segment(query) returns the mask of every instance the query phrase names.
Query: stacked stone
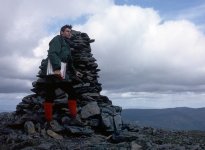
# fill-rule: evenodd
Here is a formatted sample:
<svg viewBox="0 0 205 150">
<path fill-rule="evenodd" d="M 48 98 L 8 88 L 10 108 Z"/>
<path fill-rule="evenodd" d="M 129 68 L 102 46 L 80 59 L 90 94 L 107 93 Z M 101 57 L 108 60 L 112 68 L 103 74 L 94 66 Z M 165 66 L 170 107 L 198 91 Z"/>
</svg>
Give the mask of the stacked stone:
<svg viewBox="0 0 205 150">
<path fill-rule="evenodd" d="M 78 31 L 72 31 L 72 37 L 70 43 L 71 51 L 75 69 L 82 73 L 84 75 L 80 78 L 74 78 L 71 80 L 73 87 L 78 95 L 77 104 L 78 115 L 74 122 L 69 116 L 68 102 L 67 101 L 69 97 L 66 93 L 59 88 L 55 90 L 56 95 L 56 99 L 54 101 L 54 110 L 53 115 L 54 121 L 56 126 L 63 130 L 68 131 L 74 134 L 89 134 L 94 132 L 92 131 L 98 131 L 109 132 L 118 131 L 122 129 L 121 111 L 122 111 L 121 107 L 113 106 L 111 101 L 107 97 L 100 94 L 102 89 L 101 85 L 98 81 L 98 73 L 100 70 L 97 65 L 96 60 L 91 52 L 90 42 L 91 43 L 95 41 L 89 37 L 86 33 L 82 33 Z M 40 78 L 33 82 L 33 87 L 32 91 L 37 94 L 30 95 L 23 98 L 22 102 L 17 105 L 16 112 L 18 120 L 21 124 L 31 120 L 35 124 L 41 123 L 45 123 L 43 105 L 45 92 L 35 83 L 41 82 L 45 79 L 41 76 L 46 72 L 42 72 L 46 70 L 44 67 L 47 66 L 47 61 L 43 60 L 40 67 L 40 70 L 37 76 Z M 66 73 L 69 74 L 69 72 Z"/>
</svg>

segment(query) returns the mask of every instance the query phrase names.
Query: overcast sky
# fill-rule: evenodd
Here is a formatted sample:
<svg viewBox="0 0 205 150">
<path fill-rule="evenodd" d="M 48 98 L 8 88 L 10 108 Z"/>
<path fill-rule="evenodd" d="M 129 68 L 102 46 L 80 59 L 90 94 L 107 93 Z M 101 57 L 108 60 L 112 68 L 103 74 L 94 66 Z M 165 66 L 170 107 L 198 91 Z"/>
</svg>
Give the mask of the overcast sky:
<svg viewBox="0 0 205 150">
<path fill-rule="evenodd" d="M 86 33 L 96 41 L 91 45 L 93 53 L 101 70 L 99 82 L 103 84 L 103 89 L 102 94 L 106 95 L 112 100 L 114 104 L 122 106 L 124 108 L 146 108 L 189 107 L 205 107 L 205 22 L 204 18 L 205 14 L 205 0 L 199 0 L 192 1 L 182 0 L 96 0 L 68 0 L 43 0 L 8 0 L 6 1 L 0 0 L 0 34 L 0 96 L 1 100 L 12 100 L 19 101 L 30 92 L 32 81 L 36 80 L 36 75 L 39 70 L 39 66 L 42 59 L 46 57 L 49 42 L 55 35 L 59 33 L 59 28 L 65 24 L 72 24 L 74 29 Z"/>
</svg>

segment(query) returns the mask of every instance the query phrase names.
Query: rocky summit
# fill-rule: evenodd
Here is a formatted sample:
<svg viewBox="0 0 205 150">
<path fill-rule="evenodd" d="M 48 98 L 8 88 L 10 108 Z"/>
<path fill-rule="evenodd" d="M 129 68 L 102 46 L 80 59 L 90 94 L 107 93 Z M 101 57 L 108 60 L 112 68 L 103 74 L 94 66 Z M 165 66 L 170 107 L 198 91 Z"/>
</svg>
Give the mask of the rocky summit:
<svg viewBox="0 0 205 150">
<path fill-rule="evenodd" d="M 41 62 L 40 69 L 37 76 L 37 80 L 33 82 L 33 89 L 31 89 L 34 93 L 23 98 L 21 102 L 17 106 L 15 112 L 0 114 L 0 150 L 20 150 L 18 149 L 26 150 L 76 150 L 87 149 L 93 150 L 97 149 L 101 150 L 118 149 L 122 150 L 159 149 L 180 149 L 184 150 L 189 149 L 195 150 L 205 149 L 205 132 L 195 131 L 167 131 L 159 129 L 155 129 L 150 127 L 141 127 L 134 123 L 127 123 L 122 120 L 121 115 L 122 107 L 112 105 L 112 101 L 106 96 L 101 95 L 100 93 L 102 89 L 101 85 L 98 81 L 98 73 L 100 70 L 91 51 L 90 43 L 94 42 L 94 39 L 90 39 L 88 34 L 73 30 L 70 45 L 72 53 L 72 58 L 74 62 L 74 67 L 84 75 L 80 78 L 73 77 L 70 82 L 71 82 L 78 96 L 77 103 L 77 117 L 74 119 L 70 117 L 70 113 L 68 107 L 67 108 L 69 95 L 59 88 L 55 89 L 56 98 L 53 105 L 54 110 L 53 115 L 53 120 L 50 122 L 46 122 L 44 116 L 43 101 L 44 103 L 45 91 L 36 83 L 45 81 L 44 77 L 47 64 L 46 58 Z"/>
</svg>

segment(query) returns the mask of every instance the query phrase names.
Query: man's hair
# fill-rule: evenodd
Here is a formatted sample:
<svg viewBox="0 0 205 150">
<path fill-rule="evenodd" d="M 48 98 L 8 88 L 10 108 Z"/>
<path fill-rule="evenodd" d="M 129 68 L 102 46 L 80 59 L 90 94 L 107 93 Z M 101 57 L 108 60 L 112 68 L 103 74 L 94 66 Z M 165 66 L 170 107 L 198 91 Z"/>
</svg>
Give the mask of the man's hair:
<svg viewBox="0 0 205 150">
<path fill-rule="evenodd" d="M 62 26 L 60 31 L 64 32 L 66 28 L 72 29 L 72 25 L 65 25 L 63 26 Z"/>
</svg>

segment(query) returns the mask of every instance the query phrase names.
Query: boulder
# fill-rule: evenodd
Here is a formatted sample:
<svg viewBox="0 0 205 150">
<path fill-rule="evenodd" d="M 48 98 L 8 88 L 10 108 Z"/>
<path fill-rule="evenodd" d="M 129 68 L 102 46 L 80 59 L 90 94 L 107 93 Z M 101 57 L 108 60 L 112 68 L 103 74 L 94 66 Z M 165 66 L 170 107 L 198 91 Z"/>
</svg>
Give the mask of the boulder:
<svg viewBox="0 0 205 150">
<path fill-rule="evenodd" d="M 91 102 L 89 103 L 83 107 L 82 107 L 81 112 L 81 116 L 84 120 L 85 119 L 92 116 L 100 114 L 100 108 L 98 106 L 97 102 Z"/>
</svg>

